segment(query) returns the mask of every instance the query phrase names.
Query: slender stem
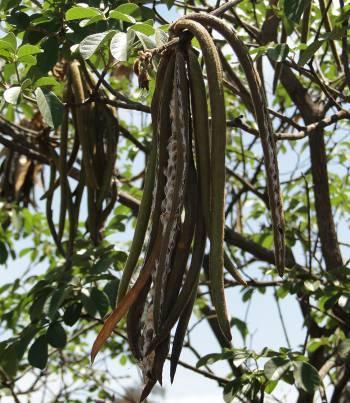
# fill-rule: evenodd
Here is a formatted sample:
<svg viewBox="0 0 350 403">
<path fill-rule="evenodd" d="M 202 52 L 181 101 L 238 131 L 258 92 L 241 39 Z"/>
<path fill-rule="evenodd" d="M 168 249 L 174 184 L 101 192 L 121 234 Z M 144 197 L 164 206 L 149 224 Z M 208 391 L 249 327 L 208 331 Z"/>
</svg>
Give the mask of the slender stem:
<svg viewBox="0 0 350 403">
<path fill-rule="evenodd" d="M 183 361 L 179 360 L 178 363 L 180 365 L 187 369 L 191 370 L 191 371 L 201 375 L 209 379 L 211 379 L 218 382 L 220 385 L 224 385 L 230 382 L 226 379 L 215 375 L 206 371 L 201 370 Z"/>
<path fill-rule="evenodd" d="M 283 331 L 286 341 L 287 344 L 289 349 L 291 349 L 291 346 L 284 320 L 281 308 L 277 295 L 275 290 L 274 296 L 277 308 Z"/>
</svg>

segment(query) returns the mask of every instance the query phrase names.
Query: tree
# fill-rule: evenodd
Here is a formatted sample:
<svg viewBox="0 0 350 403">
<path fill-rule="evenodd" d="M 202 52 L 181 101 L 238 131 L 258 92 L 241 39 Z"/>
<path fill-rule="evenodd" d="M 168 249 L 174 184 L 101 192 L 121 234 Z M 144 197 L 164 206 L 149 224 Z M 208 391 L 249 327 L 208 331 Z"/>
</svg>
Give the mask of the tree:
<svg viewBox="0 0 350 403">
<path fill-rule="evenodd" d="M 1 224 L 0 231 L 0 265 L 11 267 L 25 258 L 29 265 L 19 276 L 1 284 L 1 311 L 0 374 L 2 393 L 20 402 L 42 393 L 44 401 L 83 401 L 124 399 L 124 392 L 114 388 L 114 373 L 107 363 L 118 358 L 120 364 L 142 361 L 146 378 L 142 398 L 148 395 L 157 380 L 161 382 L 164 360 L 170 358 L 172 379 L 178 363 L 220 384 L 226 401 L 264 402 L 273 394 L 276 386 L 284 382 L 295 385 L 299 402 L 312 402 L 315 398 L 334 403 L 348 401 L 350 380 L 350 286 L 348 229 L 349 225 L 349 126 L 350 74 L 348 46 L 350 7 L 341 0 L 336 4 L 304 0 L 260 1 L 236 0 L 221 4 L 203 1 L 101 2 L 4 0 L 1 4 L 0 77 L 2 95 L 0 121 L 1 164 L 0 169 Z M 305 343 L 296 350 L 287 345 L 276 352 L 267 346 L 260 352 L 230 342 L 230 327 L 236 327 L 244 338 L 249 334 L 246 321 L 226 315 L 224 290 L 240 286 L 244 303 L 250 303 L 258 293 L 273 288 L 277 307 L 286 294 L 295 297 L 304 320 Z M 198 357 L 197 367 L 179 360 L 182 345 L 196 352 L 188 325 L 192 310 L 198 322 L 206 321 L 219 343 L 208 355 Z M 218 361 L 228 362 L 231 372 L 225 378 L 215 374 L 209 365 Z M 104 346 L 99 358 L 106 366 L 89 367 L 91 347 L 94 355 Z M 49 397 L 51 381 L 56 382 L 55 391 Z M 124 248 L 118 242 L 123 232 Z"/>
</svg>

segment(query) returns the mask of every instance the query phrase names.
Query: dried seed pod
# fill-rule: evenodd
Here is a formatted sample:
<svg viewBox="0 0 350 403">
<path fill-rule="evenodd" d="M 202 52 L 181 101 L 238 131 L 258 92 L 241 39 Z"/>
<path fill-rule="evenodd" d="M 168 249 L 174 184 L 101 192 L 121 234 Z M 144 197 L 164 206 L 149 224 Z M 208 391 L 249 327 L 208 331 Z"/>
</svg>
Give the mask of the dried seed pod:
<svg viewBox="0 0 350 403">
<path fill-rule="evenodd" d="M 167 148 L 168 150 L 168 162 L 166 171 L 164 173 L 166 177 L 166 182 L 164 190 L 165 195 L 161 207 L 161 221 L 163 230 L 161 251 L 155 278 L 154 303 L 154 319 L 156 330 L 159 326 L 161 306 L 164 300 L 164 292 L 171 265 L 173 253 L 175 249 L 177 235 L 179 231 L 182 208 L 186 183 L 189 155 L 189 107 L 188 92 L 184 58 L 181 52 L 177 50 L 174 75 L 173 92 L 170 104 L 171 132 Z"/>
<path fill-rule="evenodd" d="M 229 347 L 231 336 L 224 295 L 224 265 L 241 284 L 245 284 L 224 249 L 225 160 L 226 126 L 222 73 L 219 55 L 210 34 L 200 23 L 213 26 L 227 39 L 236 52 L 248 79 L 255 112 L 261 134 L 268 176 L 269 191 L 275 235 L 277 269 L 282 270 L 284 257 L 283 216 L 280 199 L 276 153 L 271 124 L 267 113 L 265 94 L 251 60 L 235 35 L 216 18 L 194 14 L 179 20 L 171 26 L 171 32 L 176 35 L 187 29 L 196 37 L 201 47 L 208 77 L 208 88 L 212 123 L 209 130 L 205 85 L 200 65 L 192 49 L 183 44 L 177 47 L 174 55 L 163 57 L 158 71 L 156 89 L 152 104 L 153 136 L 153 147 L 147 170 L 145 186 L 131 251 L 122 277 L 117 306 L 107 319 L 94 344 L 91 355 L 93 359 L 120 319 L 129 311 L 127 321 L 127 332 L 131 350 L 138 360 L 144 376 L 145 386 L 140 399 L 146 398 L 157 381 L 161 383 L 164 362 L 169 350 L 170 332 L 178 321 L 171 356 L 171 380 L 173 380 L 196 295 L 207 237 L 210 241 L 209 266 L 210 289 L 223 341 Z M 127 292 L 128 286 L 142 249 L 148 227 L 149 237 L 144 264 L 134 286 Z M 141 54 L 134 67 L 139 76 L 150 61 L 149 54 Z M 185 268 L 193 239 L 191 262 L 187 271 Z M 185 220 L 180 219 L 185 211 Z M 195 163 L 192 155 L 195 151 Z"/>
<path fill-rule="evenodd" d="M 164 156 L 161 160 L 158 156 L 157 150 L 160 145 L 161 140 L 159 138 L 160 115 L 159 113 L 161 102 L 163 82 L 167 66 L 172 66 L 173 63 L 166 54 L 161 60 L 158 71 L 156 89 L 152 101 L 152 112 L 153 132 L 152 147 L 147 166 L 142 200 L 140 206 L 132 244 L 130 249 L 129 254 L 120 282 L 118 292 L 117 302 L 119 302 L 125 294 L 129 285 L 132 275 L 134 271 L 143 246 L 150 217 L 154 211 L 159 211 L 159 206 L 161 202 L 161 196 L 153 193 L 153 189 L 157 188 L 156 176 L 162 175 L 160 165 L 163 165 Z M 153 218 L 152 225 L 158 225 L 157 219 Z M 153 201 L 155 196 L 160 201 Z M 155 236 L 155 229 L 150 237 Z M 173 73 L 170 70 L 169 75 Z"/>
<path fill-rule="evenodd" d="M 212 297 L 222 332 L 228 341 L 232 338 L 227 312 L 224 292 L 223 273 L 223 258 L 224 224 L 225 186 L 225 158 L 226 136 L 226 122 L 222 72 L 220 59 L 213 40 L 207 30 L 201 25 L 194 21 L 184 19 L 180 19 L 172 25 L 171 30 L 175 33 L 179 33 L 184 30 L 190 31 L 197 39 L 200 44 L 207 71 L 212 119 L 211 132 L 211 159 L 210 180 L 211 187 L 210 224 L 209 234 L 210 242 L 210 252 L 209 259 L 211 290 Z"/>
<path fill-rule="evenodd" d="M 229 27 L 218 18 L 212 15 L 205 14 L 191 14 L 189 17 L 183 17 L 199 22 L 216 30 L 226 39 L 236 54 L 242 68 L 246 76 L 249 87 L 254 108 L 255 115 L 262 143 L 267 179 L 268 194 L 274 234 L 275 255 L 276 267 L 281 277 L 284 273 L 285 257 L 285 247 L 284 220 L 282 200 L 279 180 L 277 156 L 275 140 L 272 125 L 268 111 L 266 97 L 259 75 L 255 68 L 248 51 L 243 43 L 238 37 L 232 27 Z"/>
<path fill-rule="evenodd" d="M 65 108 L 61 129 L 60 136 L 60 153 L 59 160 L 60 182 L 60 188 L 61 192 L 60 199 L 61 202 L 60 207 L 59 219 L 58 232 L 57 236 L 60 242 L 63 236 L 65 225 L 67 208 L 68 204 L 68 198 L 69 188 L 67 163 L 68 143 L 68 128 L 69 112 L 68 108 Z M 68 98 L 66 95 L 66 99 Z"/>
<path fill-rule="evenodd" d="M 174 58 L 170 57 L 166 70 L 164 82 L 164 86 L 162 86 L 162 102 L 158 104 L 164 109 L 164 113 L 158 113 L 155 104 L 153 104 L 153 116 L 157 116 L 157 123 L 154 129 L 157 148 L 157 152 L 155 160 L 156 164 L 156 173 L 155 177 L 154 190 L 151 194 L 151 199 L 148 199 L 149 195 L 145 195 L 145 203 L 147 208 L 146 215 L 139 217 L 142 219 L 140 227 L 136 227 L 135 235 L 137 235 L 135 247 L 132 258 L 127 267 L 127 273 L 122 280 L 123 290 L 120 299 L 117 306 L 105 322 L 104 325 L 94 343 L 91 354 L 92 361 L 101 347 L 112 332 L 115 326 L 137 300 L 140 294 L 146 286 L 158 262 L 162 239 L 162 230 L 160 218 L 160 208 L 164 195 L 164 177 L 163 172 L 167 159 L 164 151 L 167 143 L 169 130 L 169 113 L 165 107 L 169 107 L 172 90 L 172 80 L 170 79 L 173 75 L 174 69 Z M 135 258 L 135 265 L 141 251 L 147 227 L 149 214 L 149 207 L 151 207 L 151 226 L 150 237 L 146 259 L 139 276 L 132 288 L 126 294 L 126 290 L 135 266 L 131 264 Z"/>
<path fill-rule="evenodd" d="M 82 147 L 84 168 L 86 172 L 86 179 L 88 184 L 92 189 L 96 189 L 98 186 L 96 177 L 93 166 L 92 143 L 90 125 L 87 124 L 86 117 L 91 117 L 91 113 L 88 112 L 90 105 L 82 105 L 86 99 L 78 61 L 70 64 L 70 73 L 75 101 L 80 106 L 76 106 L 77 128 L 80 143 Z"/>
<path fill-rule="evenodd" d="M 207 231 L 209 231 L 210 194 L 210 139 L 208 106 L 206 101 L 207 97 L 202 69 L 197 58 L 192 49 L 189 49 L 188 54 L 188 70 L 191 95 L 191 101 L 193 125 L 193 131 L 195 142 L 196 163 L 199 177 L 198 176 L 201 198 L 202 208 L 206 222 Z"/>
</svg>

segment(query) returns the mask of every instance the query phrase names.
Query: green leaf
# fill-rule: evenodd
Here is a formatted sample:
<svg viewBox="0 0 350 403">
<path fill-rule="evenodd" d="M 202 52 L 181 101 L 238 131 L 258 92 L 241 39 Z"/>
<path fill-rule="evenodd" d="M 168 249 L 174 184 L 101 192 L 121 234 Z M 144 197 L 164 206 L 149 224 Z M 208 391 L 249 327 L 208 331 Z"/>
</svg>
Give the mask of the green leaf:
<svg viewBox="0 0 350 403">
<path fill-rule="evenodd" d="M 0 48 L 3 48 L 12 51 L 13 53 L 16 51 L 17 47 L 17 43 L 15 35 L 11 32 L 4 37 L 0 39 Z"/>
<path fill-rule="evenodd" d="M 94 274 L 99 274 L 107 271 L 113 264 L 113 257 L 107 257 L 109 256 L 106 257 L 101 259 L 96 262 L 93 266 L 91 272 Z"/>
<path fill-rule="evenodd" d="M 302 361 L 296 361 L 293 363 L 294 367 L 293 373 L 296 385 L 298 388 L 303 390 L 308 393 L 314 393 L 321 384 L 321 380 L 319 375 L 317 371 L 313 366 L 306 362 Z"/>
<path fill-rule="evenodd" d="M 327 345 L 329 345 L 330 341 L 326 338 L 313 338 L 312 340 L 311 338 L 307 345 L 307 351 L 312 353 L 322 346 Z"/>
<path fill-rule="evenodd" d="M 2 58 L 9 61 L 10 60 L 12 60 L 12 57 L 10 51 L 9 53 L 6 49 L 2 49 L 0 46 L 0 61 L 1 59 Z"/>
<path fill-rule="evenodd" d="M 245 362 L 249 357 L 250 353 L 247 350 L 243 349 L 234 349 L 232 358 L 235 366 L 239 366 Z M 226 354 L 221 358 L 223 359 L 228 357 L 226 352 Z"/>
<path fill-rule="evenodd" d="M 110 50 L 112 55 L 116 61 L 127 61 L 128 51 L 128 36 L 127 34 L 123 32 L 118 32 L 120 33 L 115 34 L 112 39 L 110 45 Z"/>
<path fill-rule="evenodd" d="M 169 10 L 174 6 L 175 0 L 165 0 L 165 4 L 167 5 L 168 10 Z"/>
<path fill-rule="evenodd" d="M 8 23 L 16 27 L 17 30 L 21 30 L 22 31 L 26 29 L 30 23 L 30 18 L 26 13 L 19 11 L 15 11 L 13 10 L 9 16 L 6 19 Z"/>
<path fill-rule="evenodd" d="M 127 356 L 123 354 L 120 358 L 119 363 L 123 366 L 125 366 L 127 362 Z"/>
<path fill-rule="evenodd" d="M 118 279 L 113 279 L 115 280 L 112 280 L 106 284 L 103 290 L 106 294 L 108 297 L 110 302 L 110 306 L 113 308 L 115 307 L 116 303 L 118 289 L 119 281 Z"/>
<path fill-rule="evenodd" d="M 69 306 L 68 306 L 64 313 L 63 320 L 65 324 L 69 326 L 73 326 L 79 319 L 81 314 L 82 307 L 82 303 L 75 303 Z"/>
<path fill-rule="evenodd" d="M 18 365 L 18 361 L 16 348 L 16 344 L 12 343 L 3 350 L 0 355 L 0 366 L 10 378 L 16 377 L 15 376 L 17 371 Z"/>
<path fill-rule="evenodd" d="M 301 50 L 299 59 L 298 64 L 302 66 L 306 64 L 309 60 L 316 52 L 322 45 L 324 42 L 325 41 L 318 40 L 313 42 L 305 49 Z"/>
<path fill-rule="evenodd" d="M 148 36 L 143 33 L 139 31 L 135 30 L 134 32 L 135 32 L 142 45 L 145 50 L 148 49 L 154 49 L 156 46 L 156 42 Z"/>
<path fill-rule="evenodd" d="M 48 311 L 48 316 L 52 319 L 55 317 L 58 310 L 61 306 L 65 298 L 65 289 L 66 288 L 62 287 L 56 290 L 52 295 Z"/>
<path fill-rule="evenodd" d="M 22 90 L 23 90 L 31 86 L 32 82 L 31 80 L 27 78 L 27 79 L 24 80 L 21 85 Z"/>
<path fill-rule="evenodd" d="M 32 304 L 29 309 L 29 313 L 31 321 L 31 322 L 35 322 L 39 320 L 42 317 L 45 304 L 52 291 L 52 287 L 47 287 L 39 296 L 35 298 Z"/>
<path fill-rule="evenodd" d="M 284 44 L 279 44 L 276 46 L 267 50 L 267 54 L 272 60 L 276 62 L 280 62 L 284 61 L 287 57 L 289 52 L 289 47 L 287 44 L 283 43 Z"/>
<path fill-rule="evenodd" d="M 37 326 L 32 324 L 28 326 L 21 332 L 19 341 L 16 342 L 16 351 L 18 360 L 19 362 L 22 358 L 29 344 L 33 339 L 36 334 L 37 334 L 38 330 Z"/>
<path fill-rule="evenodd" d="M 35 81 L 34 86 L 36 87 L 53 86 L 59 85 L 58 81 L 53 77 L 52 76 L 48 76 L 46 77 L 42 77 Z"/>
<path fill-rule="evenodd" d="M 283 4 L 284 12 L 285 16 L 290 20 L 296 23 L 298 23 L 304 11 L 309 4 L 311 0 L 284 0 Z"/>
<path fill-rule="evenodd" d="M 338 349 L 338 353 L 341 359 L 344 360 L 349 360 L 350 358 L 350 339 L 345 339 L 339 344 Z"/>
<path fill-rule="evenodd" d="M 21 56 L 18 60 L 19 63 L 23 63 L 29 65 L 35 65 L 37 62 L 37 58 L 32 55 L 23 55 L 25 56 Z"/>
<path fill-rule="evenodd" d="M 120 13 L 131 15 L 136 13 L 139 12 L 140 9 L 138 5 L 134 3 L 127 3 L 119 6 L 114 10 L 111 12 L 115 11 L 122 12 Z"/>
<path fill-rule="evenodd" d="M 58 348 L 62 348 L 66 345 L 67 339 L 66 333 L 62 325 L 58 322 L 55 323 L 50 325 L 48 329 L 46 334 L 48 343 L 52 346 Z"/>
<path fill-rule="evenodd" d="M 127 253 L 126 253 L 122 251 L 116 251 L 113 255 L 112 260 L 113 258 L 113 265 L 115 270 L 119 271 L 123 270 L 128 256 Z"/>
<path fill-rule="evenodd" d="M 282 299 L 289 295 L 290 290 L 289 286 L 285 285 L 283 285 L 279 287 L 276 292 L 276 296 L 280 299 Z"/>
<path fill-rule="evenodd" d="M 155 30 L 151 25 L 144 23 L 137 23 L 133 25 L 132 28 L 135 31 L 140 32 L 147 36 L 154 35 L 155 31 Z"/>
<path fill-rule="evenodd" d="M 41 43 L 41 47 L 43 50 L 43 52 L 37 55 L 37 64 L 39 68 L 42 73 L 39 77 L 46 73 L 51 70 L 58 60 L 59 48 L 59 40 L 55 37 L 50 37 Z"/>
<path fill-rule="evenodd" d="M 116 10 L 115 10 L 111 12 L 110 11 L 109 17 L 120 21 L 131 23 L 135 23 L 135 21 L 136 21 L 134 17 L 128 15 Z"/>
<path fill-rule="evenodd" d="M 161 29 L 156 29 L 155 32 L 155 36 L 156 46 L 159 47 L 165 44 L 168 40 L 168 34 L 164 31 Z"/>
<path fill-rule="evenodd" d="M 35 91 L 36 98 L 38 107 L 43 117 L 44 122 L 49 126 L 53 128 L 59 127 L 62 122 L 64 107 L 62 103 L 59 99 L 53 92 L 41 89 L 42 88 L 37 88 Z"/>
<path fill-rule="evenodd" d="M 37 54 L 42 52 L 42 50 L 40 47 L 28 44 L 25 44 L 20 47 L 17 52 L 17 55 L 19 58 L 27 55 L 32 55 Z"/>
<path fill-rule="evenodd" d="M 282 378 L 285 373 L 289 370 L 291 366 L 291 362 L 289 360 L 279 357 L 274 357 L 265 363 L 264 368 L 264 372 L 267 378 L 268 379 L 272 381 L 276 381 Z"/>
<path fill-rule="evenodd" d="M 74 7 L 70 9 L 67 11 L 65 16 L 67 21 L 83 19 L 92 18 L 99 15 L 102 15 L 101 11 L 96 8 L 91 7 L 87 7 L 77 6 L 79 7 Z"/>
<path fill-rule="evenodd" d="M 101 33 L 89 35 L 81 42 L 79 46 L 79 50 L 82 56 L 85 60 L 90 58 L 102 44 L 105 39 L 110 32 L 111 31 L 107 31 Z"/>
<path fill-rule="evenodd" d="M 242 389 L 245 384 L 245 383 L 242 379 L 238 378 L 225 385 L 225 386 L 223 390 L 223 400 L 224 398 L 225 403 L 231 403 L 240 390 Z"/>
<path fill-rule="evenodd" d="M 5 244 L 1 241 L 0 242 L 0 264 L 5 264 L 7 260 L 8 256 L 8 252 Z"/>
<path fill-rule="evenodd" d="M 244 292 L 242 296 L 242 301 L 245 302 L 249 301 L 251 298 L 253 294 L 254 290 L 255 289 L 251 288 L 245 291 Z"/>
<path fill-rule="evenodd" d="M 97 23 L 97 22 L 105 19 L 103 14 L 98 16 L 96 16 L 90 19 L 85 19 L 80 21 L 79 26 L 81 27 L 85 27 L 89 25 L 91 25 Z"/>
<path fill-rule="evenodd" d="M 96 313 L 97 309 L 94 302 L 90 297 L 90 295 L 86 295 L 84 292 L 81 297 L 82 303 L 86 313 L 92 317 L 94 317 Z"/>
<path fill-rule="evenodd" d="M 3 96 L 6 102 L 7 102 L 11 104 L 16 105 L 18 101 L 21 91 L 21 87 L 19 86 L 16 86 L 9 88 L 4 91 Z"/>
<path fill-rule="evenodd" d="M 204 365 L 211 364 L 223 359 L 223 354 L 221 353 L 211 353 L 213 354 L 208 354 L 204 356 L 199 359 L 196 365 L 196 368 L 198 368 Z"/>
<path fill-rule="evenodd" d="M 107 295 L 102 291 L 101 291 L 94 287 L 91 291 L 90 293 L 90 297 L 94 304 L 102 319 L 105 315 L 106 315 L 110 307 L 109 304 L 109 300 Z"/>
<path fill-rule="evenodd" d="M 43 336 L 38 337 L 35 341 L 30 348 L 28 352 L 28 360 L 31 365 L 42 370 L 46 367 L 47 362 L 48 358 L 48 344 L 47 339 L 45 335 L 41 335 Z"/>
<path fill-rule="evenodd" d="M 245 322 L 237 318 L 232 318 L 230 323 L 231 327 L 234 326 L 238 329 L 243 339 L 244 340 L 245 340 L 248 334 L 248 330 L 247 326 Z"/>
</svg>

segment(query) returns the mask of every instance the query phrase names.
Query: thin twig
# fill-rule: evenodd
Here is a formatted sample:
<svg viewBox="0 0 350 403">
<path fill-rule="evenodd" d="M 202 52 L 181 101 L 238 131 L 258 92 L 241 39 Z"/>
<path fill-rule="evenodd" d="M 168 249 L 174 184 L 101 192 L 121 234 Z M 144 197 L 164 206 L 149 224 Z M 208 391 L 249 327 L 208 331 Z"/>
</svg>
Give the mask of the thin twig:
<svg viewBox="0 0 350 403">
<path fill-rule="evenodd" d="M 183 361 L 179 360 L 178 363 L 179 364 L 185 368 L 191 370 L 191 371 L 201 375 L 209 379 L 211 379 L 218 382 L 219 384 L 224 385 L 230 382 L 226 379 L 225 378 L 219 377 L 215 375 L 205 371 L 199 369 Z"/>
</svg>

